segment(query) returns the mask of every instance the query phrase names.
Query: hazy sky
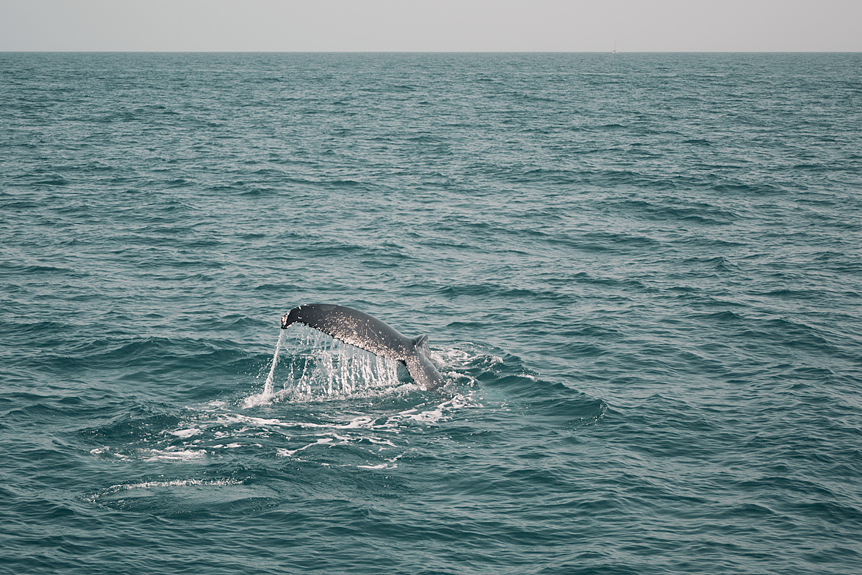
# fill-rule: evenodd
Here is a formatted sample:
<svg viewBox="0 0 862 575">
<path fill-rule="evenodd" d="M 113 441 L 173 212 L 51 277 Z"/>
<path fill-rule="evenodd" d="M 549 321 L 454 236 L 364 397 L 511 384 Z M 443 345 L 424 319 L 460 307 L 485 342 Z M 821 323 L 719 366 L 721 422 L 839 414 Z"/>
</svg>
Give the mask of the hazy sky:
<svg viewBox="0 0 862 575">
<path fill-rule="evenodd" d="M 245 0 L 0 0 L 0 51 L 560 51 L 610 51 L 616 44 L 618 51 L 862 51 L 862 0 L 614 0 L 592 1 L 566 0 L 401 0 L 307 0 L 303 1 Z"/>
</svg>

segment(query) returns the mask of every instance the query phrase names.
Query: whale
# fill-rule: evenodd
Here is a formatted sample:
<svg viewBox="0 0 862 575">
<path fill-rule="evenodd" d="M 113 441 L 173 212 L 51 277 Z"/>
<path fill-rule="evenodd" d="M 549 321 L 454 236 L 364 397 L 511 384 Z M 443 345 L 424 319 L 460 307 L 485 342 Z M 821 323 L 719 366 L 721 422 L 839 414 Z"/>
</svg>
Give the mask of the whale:
<svg viewBox="0 0 862 575">
<path fill-rule="evenodd" d="M 423 335 L 413 338 L 406 337 L 392 327 L 380 320 L 363 312 L 341 305 L 316 303 L 297 306 L 286 313 L 281 320 L 281 329 L 287 329 L 294 324 L 301 324 L 320 331 L 338 340 L 382 357 L 398 361 L 405 365 L 414 382 L 426 391 L 434 390 L 443 384 L 443 380 L 436 368 L 426 355 L 427 336 Z"/>
</svg>

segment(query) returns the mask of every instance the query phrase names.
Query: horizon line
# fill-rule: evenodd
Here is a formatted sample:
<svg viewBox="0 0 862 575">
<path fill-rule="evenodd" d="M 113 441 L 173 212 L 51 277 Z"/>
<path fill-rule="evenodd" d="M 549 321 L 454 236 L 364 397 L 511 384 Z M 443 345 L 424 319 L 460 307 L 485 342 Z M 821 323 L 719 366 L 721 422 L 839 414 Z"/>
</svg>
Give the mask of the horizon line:
<svg viewBox="0 0 862 575">
<path fill-rule="evenodd" d="M 70 49 L 66 50 L 11 50 L 0 50 L 0 53 L 95 53 L 198 54 L 210 53 L 215 54 L 828 54 L 860 54 L 862 51 L 809 50 L 640 50 L 625 51 L 591 50 L 580 51 L 554 50 L 160 50 L 156 49 L 134 50 L 111 50 L 107 49 L 87 50 Z"/>
</svg>

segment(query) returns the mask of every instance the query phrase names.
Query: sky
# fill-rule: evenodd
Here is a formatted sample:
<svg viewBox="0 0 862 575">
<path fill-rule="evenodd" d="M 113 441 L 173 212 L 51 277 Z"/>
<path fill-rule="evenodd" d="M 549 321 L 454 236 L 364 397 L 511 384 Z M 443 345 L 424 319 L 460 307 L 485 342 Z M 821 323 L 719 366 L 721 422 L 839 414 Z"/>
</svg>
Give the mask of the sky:
<svg viewBox="0 0 862 575">
<path fill-rule="evenodd" d="M 518 51 L 608 52 L 615 48 L 621 52 L 758 52 L 807 51 L 862 52 L 862 0 L 496 0 L 303 0 L 0 0 L 0 51 L 339 51 Z"/>
</svg>

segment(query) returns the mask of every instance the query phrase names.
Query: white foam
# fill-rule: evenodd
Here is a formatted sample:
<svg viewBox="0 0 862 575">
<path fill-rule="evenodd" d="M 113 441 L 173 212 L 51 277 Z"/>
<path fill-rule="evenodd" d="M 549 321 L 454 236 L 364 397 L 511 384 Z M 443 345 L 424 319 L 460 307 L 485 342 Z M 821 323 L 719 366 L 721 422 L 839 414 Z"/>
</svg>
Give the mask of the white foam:
<svg viewBox="0 0 862 575">
<path fill-rule="evenodd" d="M 118 459 L 127 459 L 124 455 L 117 453 L 113 453 L 109 447 L 105 446 L 100 448 L 94 448 L 89 453 L 95 457 L 112 457 Z"/>
<path fill-rule="evenodd" d="M 187 438 L 196 435 L 202 431 L 197 428 L 183 429 L 185 430 L 174 431 L 170 432 L 171 434 L 181 438 Z"/>
<path fill-rule="evenodd" d="M 390 459 L 386 459 L 385 462 L 377 465 L 358 465 L 357 468 L 366 469 L 396 469 L 398 466 L 396 462 L 405 454 L 402 453 Z"/>
<path fill-rule="evenodd" d="M 169 449 L 165 450 L 159 450 L 155 449 L 149 450 L 150 456 L 142 459 L 146 462 L 161 461 L 187 461 L 200 459 L 208 453 L 205 449 L 197 450 L 180 450 L 174 451 Z"/>
<path fill-rule="evenodd" d="M 181 480 L 143 482 L 130 484 L 120 484 L 114 485 L 90 497 L 90 501 L 94 502 L 100 498 L 109 497 L 121 493 L 129 491 L 194 487 L 217 487 L 241 485 L 241 481 L 229 479 L 211 480 L 189 479 Z"/>
<path fill-rule="evenodd" d="M 238 414 L 219 414 L 216 423 L 220 425 L 226 425 L 238 423 L 249 425 L 253 427 L 266 427 L 270 426 L 285 427 L 295 426 L 296 424 L 283 422 L 279 419 L 251 417 Z M 241 431 L 249 428 L 246 428 Z"/>
<path fill-rule="evenodd" d="M 345 428 L 368 428 L 372 426 L 374 419 L 370 417 L 366 416 L 360 416 L 355 418 L 342 427 Z"/>
<path fill-rule="evenodd" d="M 366 437 L 365 439 L 369 440 L 372 444 L 382 445 L 392 447 L 397 447 L 392 441 L 388 440 L 384 440 L 373 437 Z M 381 446 L 380 450 L 384 449 Z"/>
<path fill-rule="evenodd" d="M 318 439 L 315 443 L 308 444 L 303 447 L 294 450 L 290 450 L 282 448 L 277 449 L 277 455 L 284 457 L 292 457 L 296 453 L 317 445 L 326 444 L 330 444 L 334 438 L 328 437 Z"/>
</svg>

